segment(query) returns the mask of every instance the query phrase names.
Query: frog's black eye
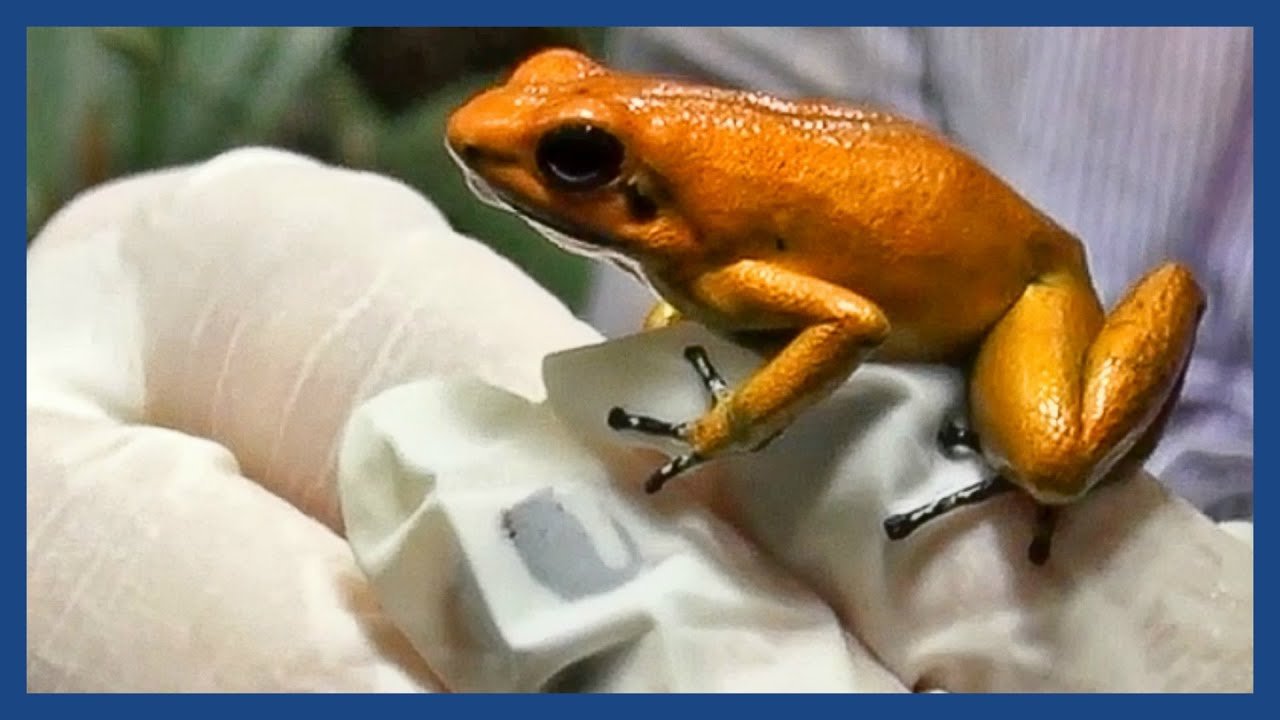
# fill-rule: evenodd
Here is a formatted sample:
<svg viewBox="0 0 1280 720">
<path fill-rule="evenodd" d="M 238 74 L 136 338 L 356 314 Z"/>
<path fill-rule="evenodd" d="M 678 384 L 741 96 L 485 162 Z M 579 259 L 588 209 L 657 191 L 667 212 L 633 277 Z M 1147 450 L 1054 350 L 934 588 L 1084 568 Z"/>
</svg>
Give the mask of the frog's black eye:
<svg viewBox="0 0 1280 720">
<path fill-rule="evenodd" d="M 536 161 L 540 171 L 551 185 L 563 190 L 582 191 L 600 188 L 615 180 L 620 174 L 625 152 L 622 143 L 612 134 L 598 127 L 587 124 L 571 124 L 550 131 L 540 139 L 536 152 Z"/>
</svg>

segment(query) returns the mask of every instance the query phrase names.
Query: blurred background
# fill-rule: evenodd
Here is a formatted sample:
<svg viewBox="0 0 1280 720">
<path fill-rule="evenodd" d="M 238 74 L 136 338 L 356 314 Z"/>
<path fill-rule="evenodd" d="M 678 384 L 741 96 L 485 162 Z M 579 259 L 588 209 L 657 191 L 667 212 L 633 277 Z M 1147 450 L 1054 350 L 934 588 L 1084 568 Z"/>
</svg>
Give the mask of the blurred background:
<svg viewBox="0 0 1280 720">
<path fill-rule="evenodd" d="M 27 227 L 28 243 L 48 217 L 79 191 L 112 178 L 148 169 L 202 160 L 225 149 L 248 144 L 268 144 L 298 151 L 331 163 L 388 174 L 416 187 L 442 209 L 459 230 L 492 245 L 577 311 L 582 308 L 588 287 L 587 263 L 551 247 L 513 216 L 476 202 L 458 172 L 452 172 L 441 141 L 446 114 L 463 99 L 506 72 L 517 61 L 541 47 L 559 45 L 599 52 L 604 42 L 604 30 L 583 28 L 129 28 L 28 28 L 27 41 Z"/>
</svg>

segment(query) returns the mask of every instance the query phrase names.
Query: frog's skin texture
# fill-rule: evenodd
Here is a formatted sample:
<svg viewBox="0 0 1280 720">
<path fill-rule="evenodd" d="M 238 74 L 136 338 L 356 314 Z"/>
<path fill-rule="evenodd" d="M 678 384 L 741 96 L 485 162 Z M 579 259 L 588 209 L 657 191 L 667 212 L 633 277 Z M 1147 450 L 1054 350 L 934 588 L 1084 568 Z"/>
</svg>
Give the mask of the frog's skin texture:
<svg viewBox="0 0 1280 720">
<path fill-rule="evenodd" d="M 610 258 L 634 270 L 663 300 L 644 324 L 654 328 L 685 318 L 769 352 L 769 362 L 741 385 L 720 393 L 706 415 L 667 429 L 689 444 L 690 453 L 659 472 L 654 488 L 673 473 L 724 453 L 759 447 L 846 379 L 863 360 L 955 363 L 969 371 L 971 424 L 991 465 L 1045 507 L 1076 501 L 1130 453 L 1176 396 L 1206 299 L 1188 269 L 1169 262 L 1140 279 L 1108 314 L 1091 282 L 1082 244 L 968 154 L 920 124 L 880 111 L 817 101 L 793 101 L 613 71 L 574 51 L 549 49 L 523 62 L 506 83 L 471 98 L 450 117 L 446 142 L 480 194 L 540 224 L 571 250 Z"/>
</svg>

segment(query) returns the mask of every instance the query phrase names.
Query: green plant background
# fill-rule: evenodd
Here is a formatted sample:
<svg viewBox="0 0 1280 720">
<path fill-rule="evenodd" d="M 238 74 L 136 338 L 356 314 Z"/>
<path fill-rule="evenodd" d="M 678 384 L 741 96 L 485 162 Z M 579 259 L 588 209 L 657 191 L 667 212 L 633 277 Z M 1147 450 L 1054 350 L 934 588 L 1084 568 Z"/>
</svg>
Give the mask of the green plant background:
<svg viewBox="0 0 1280 720">
<path fill-rule="evenodd" d="M 401 112 L 389 113 L 372 100 L 340 52 L 353 30 L 346 28 L 131 28 L 29 28 L 27 36 L 27 224 L 29 241 L 48 217 L 80 190 L 115 177 L 152 168 L 198 161 L 237 145 L 266 144 L 298 150 L 332 163 L 389 174 L 419 189 L 447 215 L 456 228 L 487 243 L 511 259 L 571 307 L 580 310 L 588 282 L 587 264 L 548 245 L 516 218 L 476 202 L 443 150 L 442 131 L 448 112 L 470 94 L 498 78 L 498 70 L 462 71 Z M 605 38 L 602 30 L 564 27 L 563 39 L 599 53 Z"/>
</svg>

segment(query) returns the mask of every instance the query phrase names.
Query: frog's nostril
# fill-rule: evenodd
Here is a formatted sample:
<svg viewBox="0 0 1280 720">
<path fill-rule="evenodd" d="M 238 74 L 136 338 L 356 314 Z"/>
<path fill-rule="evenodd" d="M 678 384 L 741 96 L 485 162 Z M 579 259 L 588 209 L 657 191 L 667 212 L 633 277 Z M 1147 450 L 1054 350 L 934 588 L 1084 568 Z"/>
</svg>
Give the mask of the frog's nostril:
<svg viewBox="0 0 1280 720">
<path fill-rule="evenodd" d="M 470 142 L 459 141 L 453 138 L 449 138 L 447 145 L 455 157 L 466 165 L 474 166 L 482 162 L 486 159 L 487 154 L 482 147 Z"/>
</svg>

